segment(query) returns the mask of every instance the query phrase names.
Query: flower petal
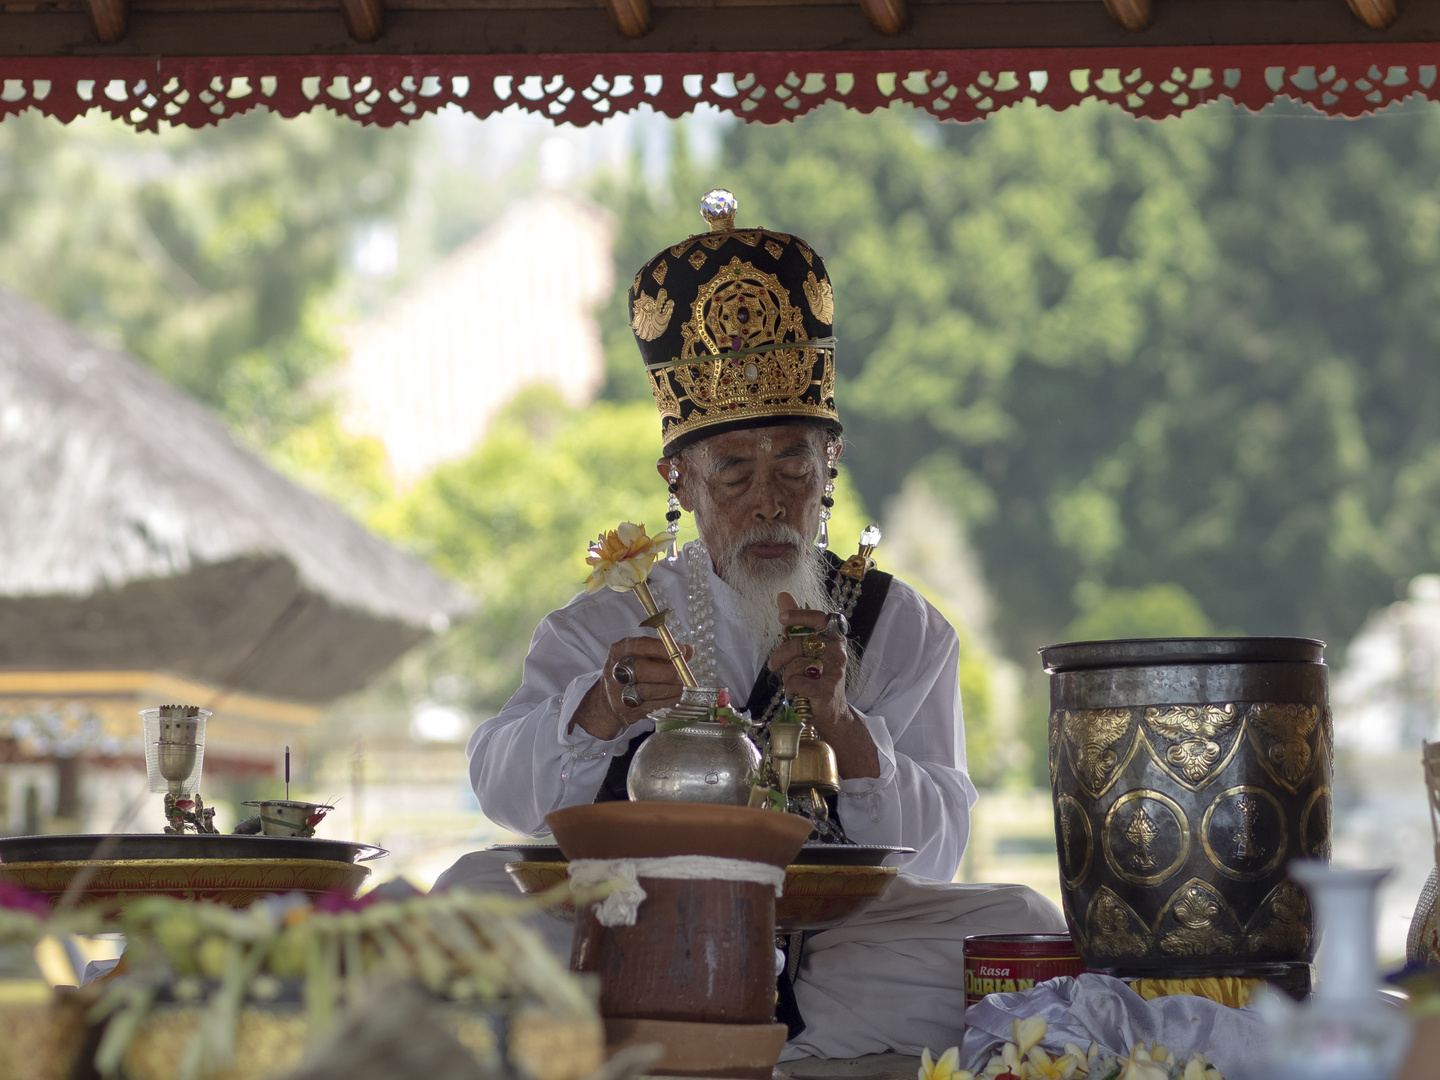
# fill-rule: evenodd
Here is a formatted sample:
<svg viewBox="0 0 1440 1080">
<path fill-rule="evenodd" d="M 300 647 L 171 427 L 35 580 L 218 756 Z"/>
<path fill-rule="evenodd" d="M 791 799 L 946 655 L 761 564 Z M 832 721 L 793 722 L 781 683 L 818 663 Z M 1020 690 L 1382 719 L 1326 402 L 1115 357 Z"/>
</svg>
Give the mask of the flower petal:
<svg viewBox="0 0 1440 1080">
<path fill-rule="evenodd" d="M 1019 1054 L 1023 1056 L 1043 1038 L 1049 1028 L 1045 1018 L 1038 1016 L 1033 1016 L 1023 1019 L 1018 1019 L 1012 1022 L 1012 1036 L 1017 1046 Z"/>
</svg>

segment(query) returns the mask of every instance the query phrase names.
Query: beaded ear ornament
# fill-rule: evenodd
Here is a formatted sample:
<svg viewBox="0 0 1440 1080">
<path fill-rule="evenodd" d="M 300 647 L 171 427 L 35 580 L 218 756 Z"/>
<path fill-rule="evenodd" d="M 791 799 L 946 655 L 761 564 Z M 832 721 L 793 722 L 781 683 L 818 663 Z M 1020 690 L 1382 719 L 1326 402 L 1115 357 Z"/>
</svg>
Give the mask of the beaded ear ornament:
<svg viewBox="0 0 1440 1080">
<path fill-rule="evenodd" d="M 678 485 L 679 477 L 678 458 L 672 456 L 667 479 L 669 492 L 666 517 L 669 537 L 670 551 L 666 561 L 673 564 L 679 556 L 678 534 L 682 512 L 678 497 Z"/>
<path fill-rule="evenodd" d="M 821 503 L 819 531 L 815 543 L 816 549 L 822 553 L 828 549 L 828 524 L 834 504 L 835 481 L 839 475 L 836 465 L 840 450 L 840 444 L 835 440 L 827 442 L 825 450 L 827 476 Z"/>
</svg>

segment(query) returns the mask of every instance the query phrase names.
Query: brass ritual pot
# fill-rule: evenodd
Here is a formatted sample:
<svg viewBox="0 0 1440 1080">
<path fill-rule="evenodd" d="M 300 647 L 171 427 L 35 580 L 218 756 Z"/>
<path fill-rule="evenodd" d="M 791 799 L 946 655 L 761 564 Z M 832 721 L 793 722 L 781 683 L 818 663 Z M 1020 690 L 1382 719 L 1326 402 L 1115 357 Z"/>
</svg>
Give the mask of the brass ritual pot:
<svg viewBox="0 0 1440 1080">
<path fill-rule="evenodd" d="M 657 731 L 643 742 L 633 758 L 627 776 L 627 791 L 631 800 L 714 803 L 747 806 L 752 785 L 762 759 L 758 748 L 740 726 L 708 721 L 709 710 L 716 705 L 718 691 L 710 688 L 685 688 L 680 704 L 651 713 Z"/>
<path fill-rule="evenodd" d="M 1065 916 L 1088 969 L 1129 976 L 1241 975 L 1294 981 L 1313 955 L 1313 921 L 1304 891 L 1285 874 L 1290 859 L 1330 857 L 1333 733 L 1321 641 L 1296 638 L 1212 638 L 1102 641 L 1056 645 L 1039 650 L 1050 681 L 1049 757 Z"/>
</svg>

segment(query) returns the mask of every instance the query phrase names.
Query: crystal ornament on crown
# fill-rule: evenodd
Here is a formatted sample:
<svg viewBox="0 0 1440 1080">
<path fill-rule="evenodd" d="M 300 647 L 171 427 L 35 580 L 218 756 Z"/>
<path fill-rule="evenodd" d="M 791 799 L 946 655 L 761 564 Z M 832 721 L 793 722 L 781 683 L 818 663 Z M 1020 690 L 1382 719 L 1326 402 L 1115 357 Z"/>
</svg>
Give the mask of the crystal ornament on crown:
<svg viewBox="0 0 1440 1080">
<path fill-rule="evenodd" d="M 737 201 L 730 192 L 718 189 L 705 194 L 700 208 L 710 232 L 693 235 L 656 254 L 636 275 L 628 294 L 631 323 L 661 417 L 664 452 L 669 457 L 700 438 L 733 430 L 787 423 L 813 424 L 838 434 L 841 428 L 834 400 L 834 297 L 823 259 L 801 238 L 761 228 L 736 228 Z"/>
</svg>

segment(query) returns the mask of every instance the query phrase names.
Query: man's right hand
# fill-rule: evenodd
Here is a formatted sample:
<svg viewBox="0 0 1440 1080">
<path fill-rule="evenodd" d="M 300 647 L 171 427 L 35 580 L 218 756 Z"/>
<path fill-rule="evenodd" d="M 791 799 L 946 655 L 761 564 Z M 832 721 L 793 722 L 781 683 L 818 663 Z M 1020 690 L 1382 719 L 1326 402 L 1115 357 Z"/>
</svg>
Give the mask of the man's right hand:
<svg viewBox="0 0 1440 1080">
<path fill-rule="evenodd" d="M 578 726 L 602 742 L 615 739 L 633 724 L 655 710 L 679 702 L 683 686 L 663 643 L 657 637 L 630 637 L 616 642 L 611 646 L 600 678 L 581 702 L 571 722 L 570 730 Z M 635 674 L 634 684 L 638 689 L 639 703 L 631 706 L 622 698 L 627 685 L 615 679 L 615 664 L 625 661 Z M 682 645 L 687 661 L 694 652 L 689 646 Z"/>
</svg>

